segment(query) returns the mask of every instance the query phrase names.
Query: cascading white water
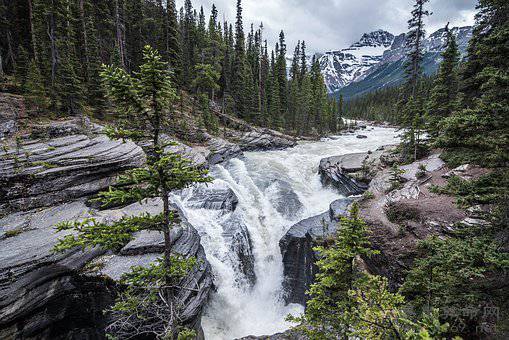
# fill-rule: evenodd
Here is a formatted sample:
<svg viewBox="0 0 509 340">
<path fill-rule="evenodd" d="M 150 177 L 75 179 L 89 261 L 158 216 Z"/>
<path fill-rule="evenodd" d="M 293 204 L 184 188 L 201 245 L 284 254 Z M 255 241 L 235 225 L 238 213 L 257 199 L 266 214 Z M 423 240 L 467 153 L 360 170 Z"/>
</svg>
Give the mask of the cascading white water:
<svg viewBox="0 0 509 340">
<path fill-rule="evenodd" d="M 322 187 L 317 171 L 320 159 L 331 156 L 373 150 L 381 146 L 398 142 L 394 129 L 377 127 L 365 132 L 367 139 L 357 139 L 355 135 L 344 135 L 316 142 L 301 143 L 294 148 L 280 151 L 248 152 L 242 159 L 233 159 L 224 164 L 213 167 L 212 174 L 215 180 L 208 188 L 222 190 L 230 188 L 238 198 L 238 207 L 233 211 L 198 208 L 191 201 L 194 189 L 187 190 L 174 200 L 181 207 L 190 223 L 200 232 L 207 257 L 212 266 L 217 291 L 213 295 L 201 321 L 207 340 L 233 339 L 249 335 L 266 335 L 283 331 L 290 326 L 284 321 L 286 314 L 302 312 L 303 307 L 298 305 L 285 306 L 281 298 L 282 291 L 283 269 L 279 241 L 291 226 L 302 219 L 319 214 L 327 210 L 330 203 L 341 197 L 334 189 Z M 250 284 L 239 262 L 239 257 L 232 248 L 232 236 L 232 230 L 240 231 L 247 230 L 248 238 L 240 237 L 250 256 L 254 261 L 255 285 Z"/>
</svg>

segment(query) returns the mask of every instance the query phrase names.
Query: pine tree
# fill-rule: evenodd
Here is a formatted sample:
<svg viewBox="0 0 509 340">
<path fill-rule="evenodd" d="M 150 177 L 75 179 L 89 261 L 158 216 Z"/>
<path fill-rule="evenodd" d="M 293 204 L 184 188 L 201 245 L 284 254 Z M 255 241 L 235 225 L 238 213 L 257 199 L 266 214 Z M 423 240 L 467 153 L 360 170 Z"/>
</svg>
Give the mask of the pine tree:
<svg viewBox="0 0 509 340">
<path fill-rule="evenodd" d="M 194 77 L 193 73 L 195 64 L 195 60 L 196 32 L 196 25 L 194 13 L 192 5 L 191 0 L 186 0 L 184 4 L 184 10 L 182 20 L 181 28 L 182 32 L 182 45 L 183 55 L 182 59 L 183 75 L 182 81 L 184 86 L 189 87 Z"/>
<path fill-rule="evenodd" d="M 344 99 L 343 94 L 340 94 L 340 96 L 338 102 L 337 122 L 339 130 L 343 126 L 344 110 Z"/>
<path fill-rule="evenodd" d="M 269 100 L 269 81 L 270 63 L 268 55 L 267 41 L 265 39 L 262 53 L 260 65 L 260 82 L 261 104 L 261 119 L 260 124 L 265 127 L 269 126 L 269 110 L 268 106 Z M 262 30 L 262 25 L 261 30 Z"/>
<path fill-rule="evenodd" d="M 181 46 L 180 33 L 180 29 L 178 24 L 175 0 L 167 0 L 166 11 L 167 16 L 166 19 L 166 58 L 173 74 L 173 79 L 175 80 L 176 84 L 181 86 L 183 81 L 182 76 L 182 58 L 183 58 Z"/>
<path fill-rule="evenodd" d="M 288 83 L 287 72 L 286 55 L 287 49 L 285 40 L 285 36 L 282 30 L 279 35 L 279 48 L 277 52 L 276 61 L 276 65 L 279 88 L 280 103 L 281 115 L 287 119 L 288 119 L 288 88 L 287 90 Z"/>
<path fill-rule="evenodd" d="M 29 63 L 29 56 L 27 51 L 23 46 L 19 46 L 16 61 L 16 65 L 15 76 L 18 81 L 23 85 L 26 79 Z"/>
<path fill-rule="evenodd" d="M 298 115 L 300 123 L 297 130 L 299 135 L 309 135 L 311 131 L 312 122 L 313 106 L 313 88 L 311 76 L 307 74 L 303 77 L 299 95 L 298 106 Z"/>
<path fill-rule="evenodd" d="M 44 86 L 44 80 L 40 72 L 34 59 L 32 59 L 29 63 L 27 72 L 23 88 L 24 90 L 26 103 L 29 108 L 39 114 L 43 114 L 49 109 L 50 103 L 47 92 Z"/>
<path fill-rule="evenodd" d="M 360 217 L 358 205 L 354 204 L 350 212 L 350 217 L 341 217 L 333 245 L 329 247 L 321 246 L 314 249 L 322 256 L 316 263 L 320 272 L 316 275 L 315 282 L 309 290 L 310 299 L 307 303 L 305 314 L 301 320 L 304 330 L 309 327 L 312 337 L 321 339 L 346 338 L 351 330 L 346 318 L 354 307 L 353 302 L 350 297 L 348 291 L 353 289 L 356 281 L 362 274 L 356 264 L 355 259 L 360 256 L 370 256 L 377 253 L 370 249 L 370 243 L 368 239 L 368 227 Z"/>
<path fill-rule="evenodd" d="M 423 46 L 423 42 L 425 38 L 424 18 L 430 14 L 424 7 L 429 0 L 416 0 L 411 14 L 412 18 L 408 22 L 409 31 L 406 36 L 406 45 L 408 49 L 408 60 L 406 66 L 406 72 L 408 85 L 412 96 L 416 94 L 416 89 L 418 81 L 422 73 Z"/>
<path fill-rule="evenodd" d="M 78 60 L 73 43 L 74 33 L 72 24 L 73 18 L 72 8 L 68 0 L 56 0 L 52 12 L 55 22 L 53 39 L 55 40 L 56 56 L 54 91 L 58 99 L 58 107 L 61 112 L 72 116 L 82 113 L 83 107 L 83 79 L 80 77 L 78 69 Z"/>
<path fill-rule="evenodd" d="M 247 109 L 245 101 L 246 89 L 245 85 L 247 80 L 245 62 L 246 64 L 245 39 L 243 28 L 241 0 L 237 0 L 237 14 L 235 28 L 235 44 L 232 68 L 231 89 L 232 95 L 234 99 L 238 113 L 240 117 L 247 117 Z"/>
<path fill-rule="evenodd" d="M 302 41 L 301 48 L 301 52 L 300 71 L 300 82 L 302 82 L 302 80 L 306 74 L 308 70 L 307 69 L 307 65 L 306 46 L 305 41 Z"/>
<path fill-rule="evenodd" d="M 111 138 L 139 140 L 149 140 L 146 166 L 128 171 L 119 177 L 119 185 L 99 194 L 98 200 L 106 206 L 135 201 L 141 201 L 147 198 L 160 198 L 163 204 L 162 214 L 154 215 L 147 214 L 139 216 L 125 217 L 109 225 L 90 219 L 73 222 L 64 222 L 57 226 L 57 231 L 72 230 L 76 232 L 61 238 L 54 249 L 62 251 L 79 246 L 83 249 L 99 246 L 105 249 L 118 250 L 131 240 L 134 232 L 144 229 L 159 230 L 164 234 L 164 257 L 147 268 L 136 267 L 123 278 L 128 287 L 111 309 L 117 321 L 108 327 L 109 333 L 120 338 L 127 338 L 149 334 L 159 337 L 171 338 L 177 334 L 180 327 L 176 297 L 176 285 L 195 264 L 195 260 L 176 257 L 171 253 L 172 243 L 170 230 L 177 221 L 177 217 L 170 209 L 168 196 L 170 191 L 184 188 L 194 183 L 210 181 L 205 172 L 193 166 L 190 161 L 177 154 L 165 151 L 166 147 L 170 145 L 161 138 L 162 129 L 171 122 L 172 106 L 177 97 L 173 87 L 167 65 L 157 51 L 148 46 L 143 51 L 144 61 L 135 77 L 128 74 L 124 69 L 111 66 L 105 67 L 102 73 L 108 93 L 117 106 L 118 117 L 117 126 L 106 129 Z M 129 322 L 118 322 L 119 318 Z M 156 289 L 145 289 L 150 286 Z"/>
<path fill-rule="evenodd" d="M 404 311 L 404 297 L 398 293 L 390 292 L 387 279 L 365 273 L 359 264 L 362 259 L 377 254 L 371 247 L 368 237 L 369 232 L 368 227 L 360 217 L 358 205 L 353 204 L 349 217 L 342 217 L 331 244 L 331 240 L 323 240 L 324 245 L 314 249 L 321 257 L 316 263 L 319 271 L 309 291 L 310 299 L 302 316 L 296 318 L 291 316 L 287 319 L 300 324 L 295 328 L 311 339 L 347 339 L 351 338 L 368 339 L 430 339 L 441 338 L 448 331 L 448 325 L 441 324 L 438 318 L 438 311 L 429 314 L 414 322 Z"/>
<path fill-rule="evenodd" d="M 216 91 L 219 89 L 218 83 L 220 75 L 217 71 L 215 71 L 212 65 L 206 64 L 198 64 L 195 68 L 195 72 L 196 76 L 193 82 L 193 86 L 198 94 L 201 94 L 203 90 L 207 94 L 207 98 L 214 100 Z"/>
<path fill-rule="evenodd" d="M 459 52 L 455 37 L 446 25 L 446 33 L 447 37 L 445 50 L 442 54 L 443 60 L 440 66 L 428 104 L 428 110 L 429 130 L 432 135 L 437 136 L 439 126 L 442 119 L 451 115 L 457 105 L 458 83 L 457 71 L 459 60 Z"/>
<path fill-rule="evenodd" d="M 416 98 L 417 94 L 417 88 L 422 72 L 423 48 L 423 42 L 425 38 L 424 18 L 430 14 L 424 7 L 429 0 L 416 0 L 412 13 L 412 17 L 408 22 L 409 31 L 406 36 L 406 45 L 408 49 L 406 68 L 407 83 L 410 93 L 410 97 L 405 106 L 405 125 L 408 129 L 403 136 L 403 153 L 407 155 L 408 159 L 416 160 L 420 155 L 421 146 L 419 142 L 419 137 L 423 108 L 419 106 L 422 102 L 420 99 Z"/>
<path fill-rule="evenodd" d="M 281 114 L 280 89 L 278 79 L 279 79 L 276 67 L 275 56 L 272 50 L 271 59 L 271 70 L 269 75 L 267 93 L 268 91 L 268 109 L 270 120 L 270 127 L 277 129 L 282 129 L 284 125 L 284 120 Z"/>
</svg>

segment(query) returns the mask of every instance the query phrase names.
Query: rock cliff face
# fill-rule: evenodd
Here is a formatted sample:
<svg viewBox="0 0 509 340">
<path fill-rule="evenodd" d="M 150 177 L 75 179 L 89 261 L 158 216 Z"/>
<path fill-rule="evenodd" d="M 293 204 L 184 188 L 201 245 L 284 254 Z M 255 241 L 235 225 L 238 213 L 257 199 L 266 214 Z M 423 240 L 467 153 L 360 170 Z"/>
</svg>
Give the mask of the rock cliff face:
<svg viewBox="0 0 509 340">
<path fill-rule="evenodd" d="M 109 221 L 142 212 L 158 213 L 161 209 L 161 202 L 154 200 L 142 204 L 135 204 L 116 210 L 99 211 L 88 208 L 82 200 L 42 210 L 14 213 L 0 220 L 2 227 L 0 242 L 2 249 L 0 256 L 0 339 L 27 338 L 47 339 L 74 338 L 75 334 L 82 334 L 90 338 L 104 338 L 101 329 L 106 321 L 101 311 L 111 303 L 116 291 L 115 281 L 133 265 L 146 265 L 161 255 L 163 240 L 161 233 L 141 232 L 116 255 L 106 254 L 98 248 L 82 253 L 79 249 L 60 254 L 53 254 L 52 249 L 60 235 L 56 235 L 53 226 L 60 221 L 71 220 L 90 215 L 101 221 Z M 199 329 L 200 314 L 212 287 L 212 275 L 197 233 L 185 220 L 182 225 L 173 232 L 174 251 L 185 256 L 195 256 L 200 264 L 181 284 L 194 290 L 181 290 L 179 297 L 184 304 L 184 320 L 190 325 Z M 98 271 L 83 270 L 89 268 L 101 268 Z M 73 319 L 79 314 L 78 320 Z"/>
<path fill-rule="evenodd" d="M 431 235 L 446 235 L 459 226 L 475 224 L 482 225 L 487 222 L 479 218 L 476 207 L 466 211 L 459 209 L 452 197 L 435 194 L 430 191 L 431 185 L 444 185 L 446 177 L 454 173 L 469 179 L 482 175 L 482 169 L 464 166 L 451 170 L 447 168 L 436 153 L 422 160 L 400 167 L 402 174 L 399 184 L 395 185 L 389 166 L 395 161 L 390 147 L 386 147 L 384 151 L 380 150 L 369 155 L 374 161 L 370 172 L 374 176 L 369 176 L 367 188 L 372 195 L 360 200 L 360 215 L 373 230 L 370 237 L 372 245 L 381 254 L 363 259 L 370 272 L 388 277 L 391 286 L 396 287 L 401 284 L 406 271 L 410 268 L 417 253 L 417 243 Z M 344 213 L 352 200 L 345 199 L 332 203 L 329 211 L 302 221 L 293 226 L 281 240 L 280 245 L 283 256 L 286 298 L 288 303 L 298 303 L 304 305 L 307 299 L 305 292 L 313 281 L 317 270 L 315 263 L 317 257 L 313 249 L 323 238 L 333 234 L 336 230 L 338 220 L 335 216 Z M 321 168 L 337 168 L 345 182 L 347 189 L 341 188 L 343 182 L 335 177 L 328 177 L 329 182 L 335 180 L 334 185 L 344 192 L 349 192 L 353 179 L 348 177 L 356 174 L 367 154 L 353 154 L 325 159 L 328 167 L 321 163 Z M 422 167 L 427 168 L 424 176 L 418 173 Z M 330 176 L 325 171 L 321 176 Z"/>
<path fill-rule="evenodd" d="M 317 244 L 318 240 L 335 232 L 339 216 L 343 215 L 346 211 L 348 206 L 352 201 L 346 198 L 331 203 L 329 210 L 319 215 L 304 220 L 292 226 L 279 243 L 283 257 L 285 298 L 287 303 L 298 303 L 304 306 L 308 298 L 305 293 L 314 279 L 317 269 L 314 262 L 318 259 L 313 249 Z"/>
<path fill-rule="evenodd" d="M 13 135 L 18 131 L 19 127 L 20 120 L 25 117 L 25 107 L 23 97 L 21 96 L 6 94 L 0 95 L 0 140 L 4 138 L 9 137 Z"/>
<path fill-rule="evenodd" d="M 194 188 L 191 195 L 186 202 L 186 207 L 194 209 L 205 209 L 217 211 L 223 219 L 220 228 L 222 228 L 222 237 L 229 250 L 225 256 L 229 258 L 228 263 L 236 268 L 235 272 L 244 274 L 242 278 L 238 278 L 249 285 L 253 285 L 257 279 L 254 270 L 254 257 L 251 237 L 245 224 L 239 215 L 234 213 L 238 204 L 238 199 L 232 189 L 219 183 L 214 183 L 210 185 Z"/>
</svg>

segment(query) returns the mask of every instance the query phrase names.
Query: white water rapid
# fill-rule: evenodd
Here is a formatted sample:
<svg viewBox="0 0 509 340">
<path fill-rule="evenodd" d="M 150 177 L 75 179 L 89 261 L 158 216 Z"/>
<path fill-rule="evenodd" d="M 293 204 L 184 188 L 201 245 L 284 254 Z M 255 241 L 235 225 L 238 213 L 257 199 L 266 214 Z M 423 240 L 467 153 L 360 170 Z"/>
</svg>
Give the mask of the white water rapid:
<svg viewBox="0 0 509 340">
<path fill-rule="evenodd" d="M 320 159 L 330 156 L 374 150 L 381 146 L 398 142 L 394 129 L 375 127 L 370 131 L 362 131 L 368 139 L 357 139 L 355 135 L 344 135 L 316 142 L 304 142 L 293 148 L 280 151 L 248 152 L 240 159 L 234 159 L 210 169 L 215 181 L 206 188 L 191 188 L 173 200 L 181 207 L 189 221 L 200 233 L 207 257 L 211 264 L 217 291 L 213 293 L 202 319 L 202 324 L 207 340 L 227 340 L 250 335 L 266 335 L 283 331 L 290 327 L 284 320 L 288 313 L 301 313 L 304 307 L 297 305 L 285 306 L 281 298 L 283 274 L 282 259 L 278 242 L 290 227 L 301 220 L 321 213 L 327 210 L 331 202 L 341 197 L 334 189 L 323 188 L 317 172 Z M 227 191 L 229 187 L 239 200 L 235 210 L 197 207 L 192 198 L 196 190 Z M 253 271 L 256 278 L 254 285 L 249 278 Z"/>
</svg>

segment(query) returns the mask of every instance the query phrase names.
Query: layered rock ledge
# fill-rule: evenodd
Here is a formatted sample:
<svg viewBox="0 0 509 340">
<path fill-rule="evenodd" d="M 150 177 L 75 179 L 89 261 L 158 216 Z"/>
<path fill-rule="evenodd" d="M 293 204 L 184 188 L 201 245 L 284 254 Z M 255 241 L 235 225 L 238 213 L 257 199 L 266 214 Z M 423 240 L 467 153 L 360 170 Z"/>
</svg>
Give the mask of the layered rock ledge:
<svg viewBox="0 0 509 340">
<path fill-rule="evenodd" d="M 105 211 L 98 211 L 87 207 L 82 200 L 45 209 L 12 214 L 0 220 L 0 245 L 2 249 L 0 256 L 0 338 L 35 338 L 40 339 L 73 338 L 80 336 L 87 338 L 103 338 L 105 319 L 102 310 L 112 303 L 116 290 L 115 281 L 133 265 L 147 265 L 161 255 L 163 240 L 161 233 L 141 232 L 117 254 L 106 253 L 98 248 L 84 252 L 78 249 L 59 254 L 52 253 L 52 249 L 61 235 L 56 235 L 53 226 L 58 222 L 86 217 L 92 217 L 105 222 L 144 212 L 157 213 L 161 211 L 161 202 L 153 199 L 142 204 L 137 203 L 120 209 Z M 173 251 L 184 256 L 196 257 L 199 265 L 186 278 L 181 285 L 192 289 L 183 289 L 178 295 L 184 305 L 183 318 L 187 324 L 200 330 L 200 316 L 212 286 L 212 275 L 198 234 L 194 228 L 184 221 L 173 233 Z"/>
<path fill-rule="evenodd" d="M 89 137 L 81 134 L 60 137 L 47 140 L 38 139 L 25 141 L 0 150 L 0 214 L 16 211 L 50 206 L 70 200 L 90 195 L 107 188 L 114 183 L 115 178 L 121 171 L 140 166 L 145 162 L 145 156 L 141 148 L 135 144 L 130 142 L 113 141 L 103 135 Z"/>
</svg>

